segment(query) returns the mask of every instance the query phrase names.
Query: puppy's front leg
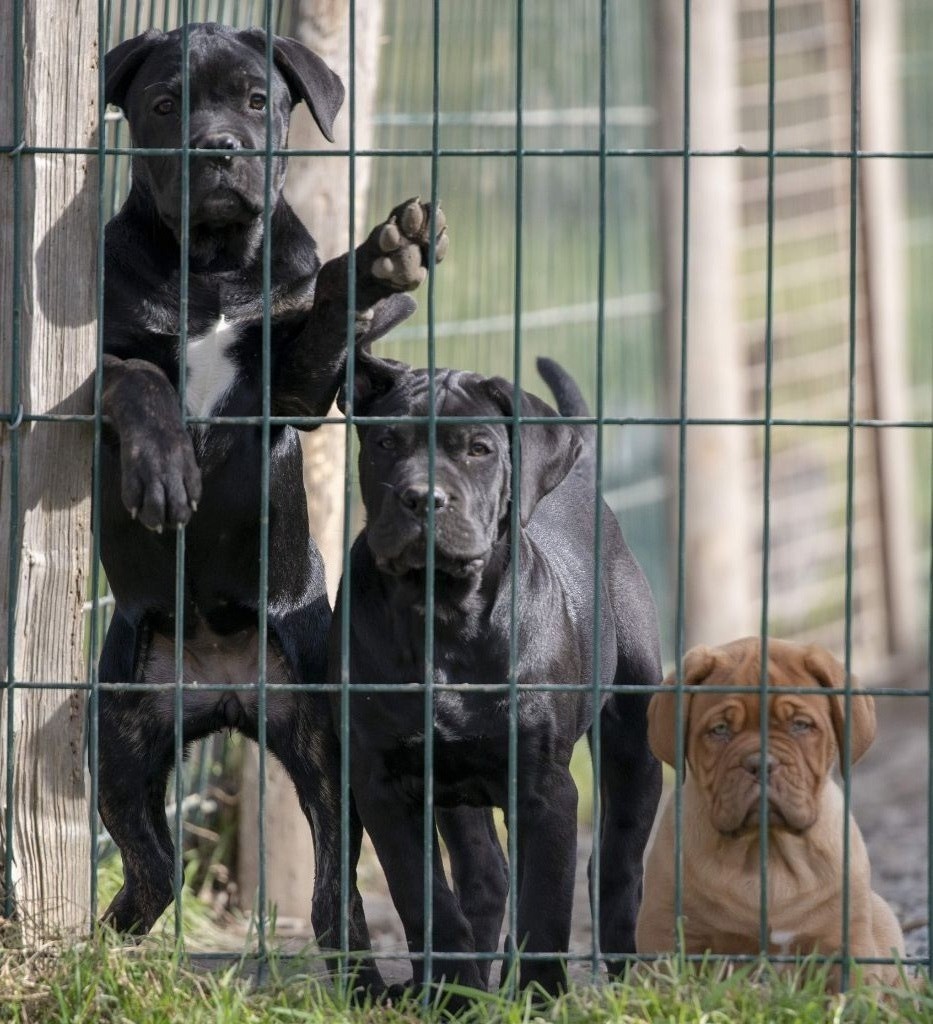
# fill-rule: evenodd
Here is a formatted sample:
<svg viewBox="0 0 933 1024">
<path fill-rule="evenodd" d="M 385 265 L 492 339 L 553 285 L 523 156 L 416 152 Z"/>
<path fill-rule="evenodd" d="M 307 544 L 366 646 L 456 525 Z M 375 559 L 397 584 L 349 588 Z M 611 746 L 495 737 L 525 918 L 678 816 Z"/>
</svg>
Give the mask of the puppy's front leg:
<svg viewBox="0 0 933 1024">
<path fill-rule="evenodd" d="M 382 790 L 369 777 L 353 779 L 353 789 L 361 819 L 372 840 L 387 881 L 392 899 L 402 921 L 410 951 L 420 953 L 425 949 L 425 915 L 423 873 L 423 827 L 421 806 L 412 804 L 400 804 L 396 793 Z M 440 854 L 438 837 L 435 831 L 432 866 L 432 893 L 433 915 L 432 948 L 438 951 L 432 958 L 430 979 L 425 977 L 423 960 L 413 961 L 413 982 L 453 980 L 472 988 L 485 989 L 475 960 L 445 959 L 444 953 L 476 953 L 472 929 L 447 883 Z"/>
<path fill-rule="evenodd" d="M 410 316 L 417 306 L 407 293 L 417 288 L 427 277 L 430 261 L 431 206 L 413 198 L 397 206 L 355 251 L 355 295 L 349 297 L 349 253 L 328 261 L 321 269 L 316 280 L 314 301 L 306 327 L 288 349 L 279 354 L 273 380 L 273 411 L 275 415 L 323 416 L 327 411 L 341 382 L 344 369 L 349 308 L 355 313 L 355 343 L 370 345 Z M 439 264 L 446 254 L 449 243 L 444 212 L 438 207 L 434 213 L 434 261 Z"/>
<path fill-rule="evenodd" d="M 472 926 L 476 950 L 480 953 L 494 953 L 498 948 L 509 883 L 508 866 L 497 836 L 491 809 L 487 807 L 465 807 L 437 808 L 436 819 L 448 851 L 454 888 L 459 905 Z M 492 963 L 490 959 L 478 960 L 478 966 L 484 985 L 488 985 Z"/>
<path fill-rule="evenodd" d="M 575 869 L 576 865 L 577 791 L 567 766 L 554 767 L 544 780 L 530 772 L 520 772 L 520 776 L 533 778 L 533 790 L 519 791 L 517 844 L 519 862 L 518 947 L 524 953 L 565 953 L 569 946 Z M 551 959 L 522 960 L 520 974 L 522 987 L 536 981 L 549 994 L 556 994 L 566 986 L 566 966 L 562 957 L 556 956 Z"/>
<path fill-rule="evenodd" d="M 148 528 L 160 532 L 165 527 L 177 527 L 188 522 L 201 496 L 201 476 L 190 437 L 181 420 L 178 394 L 162 370 L 150 362 L 138 359 L 124 360 L 112 355 L 104 355 L 102 411 L 110 420 L 120 445 L 123 502 L 130 514 Z"/>
</svg>

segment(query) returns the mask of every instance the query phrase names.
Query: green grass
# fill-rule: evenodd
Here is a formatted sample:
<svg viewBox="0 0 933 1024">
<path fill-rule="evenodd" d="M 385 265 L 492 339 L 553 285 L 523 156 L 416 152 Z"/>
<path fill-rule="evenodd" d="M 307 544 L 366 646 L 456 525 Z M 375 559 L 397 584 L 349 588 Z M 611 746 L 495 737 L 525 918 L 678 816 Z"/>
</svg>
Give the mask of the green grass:
<svg viewBox="0 0 933 1024">
<path fill-rule="evenodd" d="M 444 1019 L 443 997 L 425 1012 L 413 997 L 392 1005 L 352 1004 L 323 979 L 296 972 L 294 960 L 285 964 L 271 957 L 262 985 L 257 985 L 242 964 L 215 971 L 200 970 L 169 944 L 129 950 L 110 935 L 56 952 L 20 953 L 8 950 L 0 964 L 0 1021 L 27 1024 L 248 1024 L 255 1022 L 345 1022 L 349 1024 L 373 1024 Z M 880 1022 L 927 1022 L 933 1019 L 933 988 L 927 984 L 910 992 L 857 987 L 842 996 L 826 995 L 820 973 L 800 971 L 780 976 L 767 967 L 741 969 L 731 973 L 708 965 L 680 969 L 667 962 L 640 969 L 635 981 L 595 987 L 578 986 L 556 1001 L 536 1005 L 528 994 L 512 1001 L 499 993 L 484 995 L 458 1018 L 466 1022 L 582 1024 L 586 1022 L 739 1024 L 743 1022 Z"/>
</svg>

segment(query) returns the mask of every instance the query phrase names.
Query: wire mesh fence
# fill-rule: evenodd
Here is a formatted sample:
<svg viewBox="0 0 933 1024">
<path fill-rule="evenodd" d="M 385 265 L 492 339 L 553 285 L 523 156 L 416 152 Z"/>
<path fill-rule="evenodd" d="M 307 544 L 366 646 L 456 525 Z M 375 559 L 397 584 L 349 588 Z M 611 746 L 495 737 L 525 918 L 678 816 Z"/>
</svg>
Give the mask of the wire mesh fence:
<svg viewBox="0 0 933 1024">
<path fill-rule="evenodd" d="M 691 495 L 704 495 L 690 447 L 707 428 L 743 436 L 737 454 L 744 533 L 725 524 L 724 541 L 745 550 L 739 604 L 766 647 L 769 634 L 821 641 L 844 654 L 846 709 L 852 708 L 854 673 L 881 679 L 892 654 L 930 649 L 930 482 L 931 438 L 928 270 L 933 251 L 928 225 L 932 150 L 923 132 L 933 99 L 929 62 L 933 22 L 920 2 L 904 4 L 904 142 L 883 146 L 864 139 L 862 3 L 743 1 L 735 13 L 733 82 L 709 83 L 693 4 L 665 4 L 678 47 L 657 31 L 657 13 L 645 2 L 454 4 L 386 0 L 373 147 L 356 147 L 356 3 L 347 5 L 349 145 L 291 156 L 348 157 L 347 289 L 355 293 L 358 159 L 375 162 L 366 204 L 377 216 L 420 188 L 434 211 L 442 198 L 456 240 L 449 261 L 426 281 L 424 310 L 380 344 L 380 350 L 429 369 L 427 487 L 435 488 L 439 411 L 433 381 L 439 366 L 466 366 L 532 390 L 532 361 L 544 353 L 566 365 L 593 401 L 594 414 L 569 420 L 596 429 L 596 495 L 606 498 L 649 576 L 660 612 L 665 652 L 677 675 L 675 904 L 680 917 L 683 876 L 684 655 L 692 640 L 712 640 L 690 622 L 706 598 L 692 593 L 694 545 L 690 518 L 703 518 Z M 283 430 L 332 422 L 333 417 L 274 415 L 272 400 L 273 183 L 277 158 L 271 103 L 265 119 L 265 145 L 243 155 L 264 165 L 260 380 L 256 406 L 235 415 L 194 415 L 186 401 L 187 361 L 177 360 L 181 420 L 194 432 L 215 426 L 256 433 L 260 450 L 256 682 L 236 689 L 255 696 L 258 769 L 256 953 L 267 953 L 265 767 L 269 694 L 289 689 L 338 694 L 341 905 L 349 905 L 353 872 L 350 737 L 351 694 L 392 692 L 394 683 L 351 679 L 351 588 L 342 590 L 339 680 L 269 681 L 270 449 Z M 95 533 L 88 607 L 88 681 L 15 679 L 12 625 L 7 631 L 4 916 L 15 915 L 14 704 L 39 687 L 87 694 L 91 807 L 98 805 L 100 695 L 125 689 L 127 683 L 99 679 L 98 660 L 113 605 L 99 571 L 103 375 L 98 369 L 93 416 Z M 187 528 L 174 542 L 173 681 L 135 685 L 164 693 L 173 710 L 171 816 L 175 933 L 183 935 L 185 816 L 223 750 L 209 745 L 186 764 L 185 704 L 212 684 L 185 676 L 185 621 L 191 614 Z M 711 355 L 694 302 L 708 284 L 709 237 L 698 218 L 709 195 L 704 177 L 720 167 L 733 186 L 733 238 L 714 242 L 731 262 L 713 272 L 735 280 L 734 352 L 737 404 L 699 403 L 691 385 L 698 350 Z M 22 137 L 22 60 L 10 68 L 15 118 L 2 155 L 20 168 L 39 158 L 82 152 L 98 161 L 97 362 L 108 348 L 104 301 L 104 225 L 126 197 L 135 148 L 119 113 L 104 113 L 104 70 L 100 70 L 101 129 L 96 145 L 67 147 Z M 880 228 L 865 168 L 878 162 L 904 169 L 907 267 L 906 358 L 912 386 L 901 405 L 884 400 L 878 365 L 893 357 L 883 338 L 892 321 L 876 268 L 892 255 L 871 245 Z M 291 31 L 299 4 L 219 1 L 100 2 L 99 52 L 154 26 L 166 30 L 206 21 L 263 28 L 267 88 L 271 93 L 274 33 Z M 422 858 L 425 947 L 410 952 L 429 977 L 433 959 L 456 962 L 458 954 L 432 947 L 436 698 L 450 685 L 435 667 L 435 509 L 428 503 L 424 602 L 424 675 L 412 683 L 423 702 Z M 510 668 L 494 685 L 509 704 L 507 861 L 518 864 L 519 635 L 519 489 L 522 428 L 537 422 L 517 409 L 499 420 L 512 439 Z M 203 153 L 190 143 L 190 80 L 181 79 L 181 200 L 178 349 L 188 347 L 190 169 Z M 13 549 L 18 515 L 16 433 L 24 425 L 82 417 L 22 410 L 17 354 L 20 304 L 12 297 L 13 371 L 4 389 Z M 379 422 L 354 415 L 350 398 L 344 449 L 343 565 L 360 518 L 354 428 Z M 602 505 L 595 501 L 594 663 L 590 685 L 594 707 L 604 698 L 599 672 Z M 600 719 L 592 731 L 591 813 L 594 875 L 600 874 Z M 488 956 L 512 964 L 547 956 L 521 950 L 515 885 L 511 886 L 506 919 L 513 946 Z M 92 813 L 88 927 L 98 919 L 99 856 L 109 848 Z M 890 480 L 885 435 L 895 435 L 908 452 L 908 482 Z M 355 310 L 347 308 L 345 390 L 352 397 L 357 366 Z M 848 884 L 844 887 L 839 958 L 846 984 L 850 967 Z M 708 115 L 718 90 L 730 91 L 733 136 Z M 930 702 L 926 686 L 872 686 L 867 693 Z M 567 954 L 596 974 L 605 953 L 595 928 L 589 949 Z M 850 807 L 851 733 L 845 732 L 842 770 L 845 811 Z M 768 892 L 768 831 L 760 842 L 760 892 Z M 760 679 L 746 679 L 750 693 L 772 695 L 764 657 Z M 348 914 L 337 943 L 346 969 L 352 949 Z M 760 901 L 761 950 L 770 948 L 767 901 Z M 913 538 L 899 555 L 892 537 L 905 523 Z M 10 567 L 7 609 L 15 615 L 17 574 Z M 897 519 L 886 494 L 907 500 L 906 518 Z M 761 700 L 762 763 L 771 725 Z M 600 920 L 599 886 L 589 894 L 593 919 Z M 182 31 L 182 67 L 188 66 L 189 33 Z M 844 830 L 843 871 L 847 879 L 851 852 Z M 14 265 L 29 258 L 20 244 L 11 253 Z M 654 691 L 660 678 L 626 691 Z"/>
</svg>

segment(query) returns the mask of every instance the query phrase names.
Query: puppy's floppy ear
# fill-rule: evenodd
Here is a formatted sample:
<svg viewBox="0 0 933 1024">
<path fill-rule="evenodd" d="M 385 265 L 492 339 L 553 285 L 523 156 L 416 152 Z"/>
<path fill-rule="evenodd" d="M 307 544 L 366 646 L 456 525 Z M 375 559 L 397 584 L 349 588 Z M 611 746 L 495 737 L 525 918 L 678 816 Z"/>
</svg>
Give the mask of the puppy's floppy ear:
<svg viewBox="0 0 933 1024">
<path fill-rule="evenodd" d="M 365 409 L 371 402 L 392 390 L 396 385 L 411 369 L 407 364 L 392 359 L 383 359 L 373 356 L 369 350 L 367 342 L 356 347 L 354 366 L 354 382 L 353 411 L 358 414 L 363 414 Z M 347 413 L 346 384 L 338 392 L 337 403 L 342 413 Z"/>
<path fill-rule="evenodd" d="M 851 760 L 853 764 L 861 758 L 873 742 L 876 731 L 876 719 L 874 699 L 870 694 L 854 693 L 850 701 L 851 725 Z M 810 645 L 805 650 L 804 663 L 807 670 L 820 685 L 829 689 L 842 690 L 845 685 L 845 667 L 824 648 L 818 645 Z M 845 705 L 842 695 L 830 698 L 831 715 L 839 753 L 840 767 L 842 767 L 844 752 Z M 853 691 L 858 684 L 853 676 L 852 685 Z"/>
<path fill-rule="evenodd" d="M 676 684 L 676 673 L 672 673 L 664 679 L 663 684 L 672 688 L 670 693 L 656 692 L 652 697 L 648 707 L 648 739 L 651 750 L 659 759 L 673 766 L 676 760 L 676 694 L 672 689 Z M 683 683 L 685 687 L 701 685 L 720 662 L 715 649 L 701 645 L 691 649 L 683 659 Z M 688 726 L 689 722 L 690 698 L 686 692 L 683 698 L 683 722 L 685 736 L 689 734 Z"/>
<path fill-rule="evenodd" d="M 537 503 L 566 477 L 578 459 L 582 448 L 582 440 L 579 432 L 573 425 L 561 423 L 556 412 L 542 400 L 521 390 L 519 412 L 521 417 L 545 417 L 554 419 L 553 423 L 521 424 L 520 507 L 521 526 L 527 525 Z M 487 392 L 506 417 L 514 415 L 516 390 L 513 384 L 500 377 L 493 377 L 484 382 Z"/>
<path fill-rule="evenodd" d="M 341 80 L 318 55 L 296 40 L 287 37 L 275 36 L 273 40 L 273 58 L 276 67 L 286 80 L 291 93 L 293 106 L 302 100 L 307 104 L 317 125 L 328 141 L 334 142 L 333 129 L 334 121 L 343 103 L 345 92 Z M 266 40 L 265 32 L 255 28 L 239 32 L 240 39 L 265 54 Z"/>
<path fill-rule="evenodd" d="M 157 43 L 165 37 L 165 33 L 157 29 L 150 29 L 142 34 L 119 44 L 105 54 L 105 102 L 123 108 L 128 90 L 136 74 Z"/>
</svg>

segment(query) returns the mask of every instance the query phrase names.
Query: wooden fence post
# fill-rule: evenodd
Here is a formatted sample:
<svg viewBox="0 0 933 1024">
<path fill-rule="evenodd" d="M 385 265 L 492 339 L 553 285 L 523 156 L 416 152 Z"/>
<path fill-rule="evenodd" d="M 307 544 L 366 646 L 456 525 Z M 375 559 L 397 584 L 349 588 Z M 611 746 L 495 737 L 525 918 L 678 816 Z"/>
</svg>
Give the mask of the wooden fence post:
<svg viewBox="0 0 933 1024">
<path fill-rule="evenodd" d="M 689 426 L 686 455 L 686 644 L 718 643 L 759 629 L 751 592 L 751 541 L 747 475 L 750 455 L 746 427 Z M 689 275 L 687 302 L 688 320 L 687 373 L 688 387 L 687 416 L 731 418 L 744 414 L 736 264 L 740 214 L 739 165 L 735 158 L 691 160 L 690 171 Z M 692 102 L 691 147 L 730 147 L 738 142 L 737 45 L 737 13 L 735 0 L 710 0 L 692 10 L 691 98 Z M 680 159 L 663 159 L 660 177 L 661 216 L 664 234 L 664 321 L 668 352 L 671 404 L 676 409 L 680 386 L 681 241 L 682 223 L 682 165 Z M 684 41 L 683 4 L 675 0 L 661 0 L 656 12 L 660 145 L 677 149 L 683 145 L 683 79 Z"/>
<path fill-rule="evenodd" d="M 25 414 L 78 411 L 75 393 L 95 368 L 97 160 L 88 154 L 26 153 L 0 155 L 0 409 L 4 414 L 0 438 L 0 679 L 18 688 L 0 688 L 0 806 L 7 811 L 6 770 L 12 759 L 12 833 L 0 819 L 0 852 L 12 845 L 15 913 L 22 938 L 29 944 L 89 928 L 90 865 L 83 690 L 22 688 L 29 683 L 74 683 L 86 679 L 83 605 L 88 593 L 91 455 L 87 425 L 25 422 L 14 431 L 7 417 L 21 407 Z M 0 145 L 92 146 L 98 118 L 97 97 L 98 40 L 96 4 L 62 4 L 56 0 L 22 0 L 22 36 L 16 38 L 13 1 L 0 6 Z M 18 137 L 13 77 L 20 72 L 22 87 Z M 19 268 L 13 266 L 15 224 L 19 226 Z M 19 323 L 18 354 L 14 364 L 14 317 Z M 13 749 L 6 749 L 7 728 L 13 725 Z"/>
</svg>

